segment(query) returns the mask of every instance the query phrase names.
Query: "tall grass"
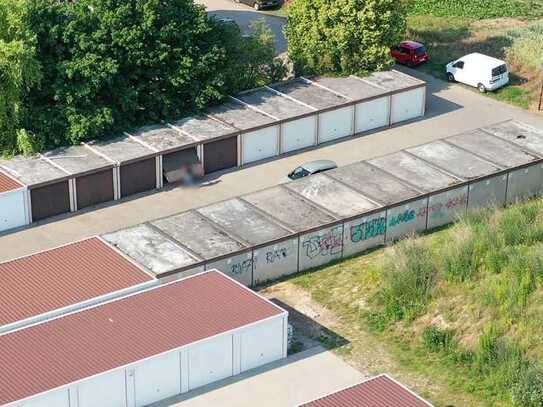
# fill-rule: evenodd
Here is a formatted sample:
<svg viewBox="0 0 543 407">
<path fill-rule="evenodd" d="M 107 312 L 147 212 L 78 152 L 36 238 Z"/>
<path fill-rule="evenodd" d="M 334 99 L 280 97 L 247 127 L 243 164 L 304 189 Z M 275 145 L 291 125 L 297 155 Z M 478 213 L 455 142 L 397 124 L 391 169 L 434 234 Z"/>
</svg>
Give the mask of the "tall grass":
<svg viewBox="0 0 543 407">
<path fill-rule="evenodd" d="M 479 19 L 484 18 L 509 17 L 538 17 L 543 15 L 543 6 L 539 0 L 414 0 L 410 10 L 412 14 L 427 15 L 432 15 L 448 17 L 459 17 L 466 16 Z"/>
<path fill-rule="evenodd" d="M 543 21 L 538 21 L 525 28 L 522 28 L 510 31 L 506 34 L 510 39 L 511 45 L 506 51 L 506 55 L 508 62 L 514 65 L 530 69 L 539 70 L 543 63 L 543 54 L 541 50 L 541 44 L 543 44 Z"/>
</svg>

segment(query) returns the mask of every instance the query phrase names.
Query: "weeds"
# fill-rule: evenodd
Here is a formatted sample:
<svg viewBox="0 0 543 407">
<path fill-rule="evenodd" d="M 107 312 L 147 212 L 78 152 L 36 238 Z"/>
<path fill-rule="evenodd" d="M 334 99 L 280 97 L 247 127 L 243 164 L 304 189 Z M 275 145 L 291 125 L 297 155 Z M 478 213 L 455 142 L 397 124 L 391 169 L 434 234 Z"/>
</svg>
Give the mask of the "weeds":
<svg viewBox="0 0 543 407">
<path fill-rule="evenodd" d="M 428 14 L 446 17 L 458 17 L 467 16 L 479 19 L 484 18 L 509 17 L 527 16 L 532 17 L 537 17 L 543 15 L 543 6 L 540 1 L 534 0 L 415 0 L 411 9 L 411 13 L 420 15 Z"/>
</svg>

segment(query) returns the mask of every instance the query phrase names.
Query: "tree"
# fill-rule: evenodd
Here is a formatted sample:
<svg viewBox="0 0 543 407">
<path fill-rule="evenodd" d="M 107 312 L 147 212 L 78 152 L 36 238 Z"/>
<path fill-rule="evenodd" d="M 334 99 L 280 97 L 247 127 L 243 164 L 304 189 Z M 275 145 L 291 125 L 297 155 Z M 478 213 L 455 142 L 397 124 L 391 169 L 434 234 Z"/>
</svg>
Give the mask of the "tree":
<svg viewBox="0 0 543 407">
<path fill-rule="evenodd" d="M 390 65 L 389 48 L 401 39 L 406 29 L 406 9 L 404 0 L 294 0 L 289 8 L 289 15 L 286 31 L 289 55 L 298 73 L 338 74 L 342 75 L 360 73 L 384 69 Z"/>
<path fill-rule="evenodd" d="M 29 153 L 32 148 L 31 137 L 22 126 L 25 113 L 24 99 L 29 86 L 39 84 L 41 75 L 40 66 L 36 58 L 35 37 L 29 30 L 26 22 L 28 15 L 25 0 L 0 0 L 0 150 L 8 154 L 12 154 L 19 150 Z"/>
</svg>

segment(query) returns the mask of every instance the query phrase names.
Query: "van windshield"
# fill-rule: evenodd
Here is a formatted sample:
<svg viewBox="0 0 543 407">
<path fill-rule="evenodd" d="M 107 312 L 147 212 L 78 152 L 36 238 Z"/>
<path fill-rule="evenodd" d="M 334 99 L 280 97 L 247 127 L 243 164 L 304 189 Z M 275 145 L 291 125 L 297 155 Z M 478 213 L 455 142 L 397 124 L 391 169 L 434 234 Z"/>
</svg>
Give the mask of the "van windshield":
<svg viewBox="0 0 543 407">
<path fill-rule="evenodd" d="M 507 72 L 507 68 L 505 64 L 504 64 L 492 69 L 492 76 L 498 76 Z"/>
<path fill-rule="evenodd" d="M 426 53 L 426 48 L 423 46 L 419 47 L 415 49 L 415 54 L 417 55 L 421 55 L 425 53 Z"/>
</svg>

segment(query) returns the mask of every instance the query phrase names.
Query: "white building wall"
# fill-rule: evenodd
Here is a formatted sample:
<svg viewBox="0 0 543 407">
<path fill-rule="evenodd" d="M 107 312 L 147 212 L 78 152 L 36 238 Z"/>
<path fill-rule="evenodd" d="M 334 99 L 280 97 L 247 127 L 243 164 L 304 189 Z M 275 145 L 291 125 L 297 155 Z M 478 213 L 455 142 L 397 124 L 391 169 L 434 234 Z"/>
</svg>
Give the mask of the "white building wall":
<svg viewBox="0 0 543 407">
<path fill-rule="evenodd" d="M 316 139 L 317 123 L 316 116 L 311 116 L 300 119 L 283 123 L 282 126 L 282 149 L 282 153 L 294 151 L 312 146 L 316 144 Z"/>
<path fill-rule="evenodd" d="M 79 383 L 78 388 L 78 407 L 124 407 L 126 404 L 126 383 L 124 370 L 117 370 L 94 377 L 86 381 Z"/>
<path fill-rule="evenodd" d="M 392 96 L 391 107 L 391 124 L 392 124 L 422 116 L 424 112 L 425 97 L 426 87 L 420 87 L 409 91 L 396 94 Z"/>
<path fill-rule="evenodd" d="M 272 157 L 278 155 L 279 130 L 279 126 L 273 126 L 246 133 L 242 135 L 242 163 L 245 164 Z"/>
<path fill-rule="evenodd" d="M 0 193 L 0 232 L 29 224 L 27 205 L 27 188 L 22 188 L 16 190 Z"/>
<path fill-rule="evenodd" d="M 142 362 L 137 365 L 134 370 L 135 384 L 135 401 L 136 407 L 141 407 L 175 395 L 181 393 L 180 380 L 180 367 L 179 352 L 172 352 Z"/>
<path fill-rule="evenodd" d="M 353 134 L 354 130 L 354 123 L 353 106 L 350 106 L 338 109 L 319 114 L 319 143 L 322 143 L 349 136 Z"/>
<path fill-rule="evenodd" d="M 188 360 L 189 390 L 194 389 L 219 380 L 229 377 L 233 375 L 232 340 L 232 335 L 224 335 L 209 339 L 197 344 L 190 346 L 188 352 Z"/>
<path fill-rule="evenodd" d="M 283 317 L 277 317 L 243 330 L 241 334 L 241 372 L 246 371 L 282 358 L 283 356 Z"/>
<path fill-rule="evenodd" d="M 360 133 L 389 125 L 390 111 L 390 97 L 384 97 L 364 102 L 356 105 L 356 118 L 355 133 Z"/>
<path fill-rule="evenodd" d="M 70 407 L 69 393 L 67 387 L 59 390 L 49 392 L 44 395 L 33 398 L 21 403 L 16 406 L 19 407 Z"/>
</svg>

